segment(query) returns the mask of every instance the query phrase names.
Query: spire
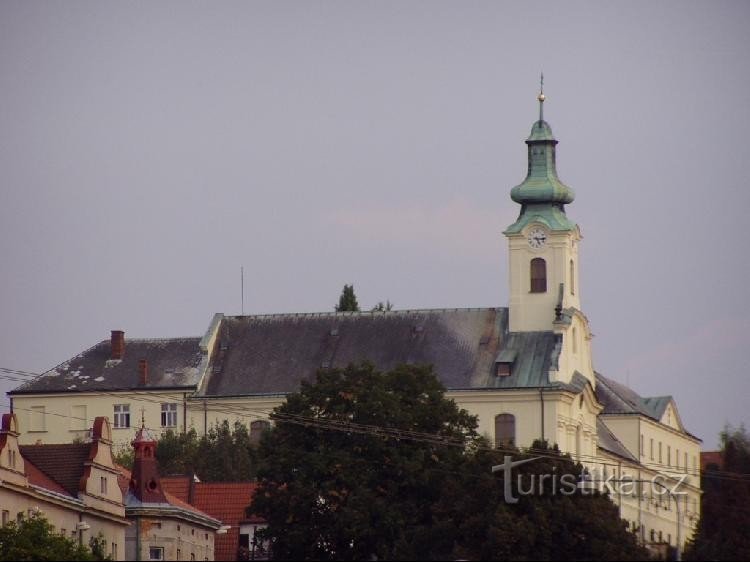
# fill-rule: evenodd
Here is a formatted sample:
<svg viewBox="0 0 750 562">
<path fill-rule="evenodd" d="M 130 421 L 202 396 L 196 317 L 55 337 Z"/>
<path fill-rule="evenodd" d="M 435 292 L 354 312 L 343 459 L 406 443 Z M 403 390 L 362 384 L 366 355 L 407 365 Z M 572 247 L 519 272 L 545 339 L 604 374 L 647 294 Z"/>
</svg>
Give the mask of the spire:
<svg viewBox="0 0 750 562">
<path fill-rule="evenodd" d="M 558 142 L 554 137 L 550 126 L 543 118 L 543 105 L 546 99 L 543 89 L 543 73 L 540 77 L 540 89 L 537 98 L 539 105 L 539 118 L 532 126 L 531 132 L 526 141 L 528 148 L 528 170 L 526 179 L 511 190 L 511 199 L 521 205 L 521 212 L 517 221 L 506 232 L 518 232 L 535 216 L 543 216 L 548 226 L 554 230 L 569 230 L 575 225 L 565 217 L 564 205 L 574 201 L 574 191 L 563 183 L 557 176 L 556 165 L 556 146 Z"/>
<path fill-rule="evenodd" d="M 540 92 L 537 98 L 539 102 L 539 121 L 543 121 L 543 104 L 545 100 L 545 96 L 543 92 L 543 73 L 541 73 L 540 78 Z"/>
</svg>

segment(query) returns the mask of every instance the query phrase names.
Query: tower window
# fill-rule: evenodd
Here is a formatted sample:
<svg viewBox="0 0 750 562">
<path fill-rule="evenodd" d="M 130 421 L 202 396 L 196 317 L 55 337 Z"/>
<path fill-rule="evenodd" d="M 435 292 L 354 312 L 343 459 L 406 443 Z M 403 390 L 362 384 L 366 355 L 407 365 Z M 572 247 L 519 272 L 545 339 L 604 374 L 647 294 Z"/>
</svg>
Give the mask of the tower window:
<svg viewBox="0 0 750 562">
<path fill-rule="evenodd" d="M 530 287 L 530 292 L 535 293 L 543 293 L 547 291 L 546 261 L 542 258 L 533 258 L 530 263 L 530 276 L 531 280 Z"/>
<path fill-rule="evenodd" d="M 495 443 L 496 447 L 511 447 L 515 445 L 515 416 L 511 414 L 498 414 L 495 418 Z"/>
</svg>

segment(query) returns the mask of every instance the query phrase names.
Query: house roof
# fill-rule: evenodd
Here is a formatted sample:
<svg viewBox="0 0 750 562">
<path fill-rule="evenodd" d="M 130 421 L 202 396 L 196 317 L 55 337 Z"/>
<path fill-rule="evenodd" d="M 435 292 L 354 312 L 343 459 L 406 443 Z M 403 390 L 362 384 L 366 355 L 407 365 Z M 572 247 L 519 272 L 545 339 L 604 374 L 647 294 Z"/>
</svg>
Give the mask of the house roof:
<svg viewBox="0 0 750 562">
<path fill-rule="evenodd" d="M 449 389 L 517 388 L 550 386 L 548 372 L 559 352 L 558 337 L 552 332 L 507 333 L 508 308 L 477 308 L 473 309 L 452 309 L 269 315 L 223 317 L 218 328 L 217 343 L 208 372 L 198 394 L 204 396 L 226 396 L 282 394 L 298 391 L 302 381 L 312 381 L 320 368 L 339 368 L 368 359 L 380 370 L 389 370 L 400 364 L 431 364 L 443 384 Z M 511 377 L 496 377 L 495 361 L 501 353 L 504 357 L 515 355 Z"/>
<path fill-rule="evenodd" d="M 604 407 L 601 413 L 603 415 L 635 414 L 642 415 L 660 423 L 663 416 L 668 406 L 673 400 L 672 396 L 649 397 L 642 397 L 628 387 L 596 372 L 596 395 L 598 400 Z M 682 431 L 691 437 L 698 439 L 682 427 Z"/>
<path fill-rule="evenodd" d="M 129 488 L 132 472 L 126 468 L 119 465 L 115 465 L 118 471 L 118 484 L 122 492 L 126 510 L 140 507 L 157 508 L 161 506 L 167 508 L 172 508 L 178 512 L 183 511 L 203 519 L 208 519 L 207 523 L 211 523 L 213 527 L 218 528 L 221 521 L 169 492 L 162 481 L 162 490 L 167 501 L 168 502 L 160 504 L 152 503 L 145 503 L 138 500 Z"/>
<path fill-rule="evenodd" d="M 194 482 L 192 503 L 197 508 L 217 519 L 221 520 L 223 524 L 229 526 L 228 534 L 216 536 L 214 550 L 216 560 L 236 560 L 239 543 L 239 524 L 244 523 L 263 523 L 262 519 L 255 517 L 248 518 L 245 514 L 245 510 L 250 504 L 257 485 L 253 482 L 236 482 L 232 483 L 216 482 Z M 161 479 L 162 489 L 168 490 L 183 501 L 189 501 L 191 480 L 191 476 L 170 476 Z"/>
<path fill-rule="evenodd" d="M 633 462 L 639 462 L 637 458 L 629 451 L 600 418 L 597 418 L 597 427 L 598 447 L 610 453 Z"/>
<path fill-rule="evenodd" d="M 30 461 L 38 471 L 42 473 L 47 479 L 53 481 L 68 494 L 77 498 L 81 479 L 85 468 L 84 464 L 89 458 L 91 444 L 47 444 L 43 445 L 20 445 L 20 451 L 25 460 Z M 29 473 L 39 478 L 39 474 L 32 468 Z M 40 482 L 46 481 L 40 478 Z M 50 488 L 42 484 L 46 488 Z"/>
<path fill-rule="evenodd" d="M 111 340 L 103 341 L 34 379 L 12 390 L 9 395 L 46 393 L 121 390 L 152 388 L 195 388 L 200 378 L 200 365 L 204 355 L 199 346 L 201 338 L 175 338 L 171 339 L 130 339 L 125 342 L 125 351 L 122 360 L 111 360 Z M 139 385 L 138 363 L 139 359 L 146 359 L 148 366 L 148 382 L 144 385 Z"/>
<path fill-rule="evenodd" d="M 48 491 L 65 496 L 77 497 L 77 495 L 72 495 L 58 483 L 53 480 L 37 467 L 28 459 L 24 459 L 25 474 L 30 485 L 42 488 Z"/>
</svg>

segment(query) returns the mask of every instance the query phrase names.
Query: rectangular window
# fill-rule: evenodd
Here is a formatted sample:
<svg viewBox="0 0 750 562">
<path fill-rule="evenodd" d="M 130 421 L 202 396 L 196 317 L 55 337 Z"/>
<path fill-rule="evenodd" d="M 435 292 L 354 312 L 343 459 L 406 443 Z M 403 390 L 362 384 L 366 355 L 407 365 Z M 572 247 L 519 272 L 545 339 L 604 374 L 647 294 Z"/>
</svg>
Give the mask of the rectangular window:
<svg viewBox="0 0 750 562">
<path fill-rule="evenodd" d="M 686 451 L 684 454 L 684 466 L 686 473 L 688 469 L 688 454 Z"/>
<path fill-rule="evenodd" d="M 671 446 L 668 445 L 667 448 L 667 466 L 671 466 Z"/>
<path fill-rule="evenodd" d="M 643 434 L 641 434 L 640 439 L 640 453 L 642 457 L 645 456 L 645 443 Z"/>
<path fill-rule="evenodd" d="M 114 428 L 130 428 L 130 404 L 114 404 Z"/>
<path fill-rule="evenodd" d="M 118 560 L 117 551 L 117 543 L 113 542 L 112 544 L 111 557 L 112 560 Z"/>
<path fill-rule="evenodd" d="M 179 560 L 181 560 L 181 553 L 180 549 L 177 549 L 176 559 Z"/>
<path fill-rule="evenodd" d="M 107 485 L 107 478 L 105 477 L 100 477 L 100 491 L 102 495 L 106 495 L 108 486 Z"/>
<path fill-rule="evenodd" d="M 2 510 L 2 525 L 5 526 L 9 521 L 9 511 L 7 510 Z"/>
<path fill-rule="evenodd" d="M 32 406 L 30 409 L 30 431 L 41 432 L 46 431 L 46 415 L 45 406 Z"/>
<path fill-rule="evenodd" d="M 10 450 L 9 453 L 9 464 L 11 469 L 15 469 L 16 467 L 16 451 L 14 450 Z"/>
<path fill-rule="evenodd" d="M 650 459 L 653 460 L 654 458 L 654 441 L 652 437 L 650 440 Z"/>
<path fill-rule="evenodd" d="M 72 430 L 79 431 L 88 429 L 86 414 L 87 414 L 85 405 L 75 405 L 71 407 L 70 429 Z"/>
<path fill-rule="evenodd" d="M 149 560 L 163 560 L 164 551 L 163 547 L 149 547 Z"/>
<path fill-rule="evenodd" d="M 161 427 L 177 427 L 177 403 L 161 403 Z"/>
<path fill-rule="evenodd" d="M 662 451 L 662 442 L 659 442 L 658 447 L 658 462 L 661 464 L 663 462 Z"/>
</svg>

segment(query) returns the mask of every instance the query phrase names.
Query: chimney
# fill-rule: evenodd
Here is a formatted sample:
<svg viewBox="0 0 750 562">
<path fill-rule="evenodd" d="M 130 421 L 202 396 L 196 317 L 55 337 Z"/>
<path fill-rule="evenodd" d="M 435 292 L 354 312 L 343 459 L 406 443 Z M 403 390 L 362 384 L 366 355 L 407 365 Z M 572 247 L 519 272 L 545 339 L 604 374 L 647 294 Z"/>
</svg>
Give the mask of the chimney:
<svg viewBox="0 0 750 562">
<path fill-rule="evenodd" d="M 111 359 L 119 360 L 123 359 L 124 355 L 125 342 L 124 337 L 124 331 L 118 330 L 111 330 Z"/>
<path fill-rule="evenodd" d="M 138 363 L 139 385 L 144 386 L 148 383 L 148 364 L 146 359 L 139 359 Z"/>
</svg>

